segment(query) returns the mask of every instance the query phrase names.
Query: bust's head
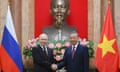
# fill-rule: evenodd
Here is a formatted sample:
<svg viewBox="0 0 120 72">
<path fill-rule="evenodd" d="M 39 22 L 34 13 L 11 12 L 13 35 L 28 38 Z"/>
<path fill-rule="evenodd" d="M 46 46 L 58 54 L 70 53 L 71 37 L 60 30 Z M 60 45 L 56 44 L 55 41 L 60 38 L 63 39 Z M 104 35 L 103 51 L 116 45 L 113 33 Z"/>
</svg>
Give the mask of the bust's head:
<svg viewBox="0 0 120 72">
<path fill-rule="evenodd" d="M 69 14 L 69 4 L 68 0 L 51 0 L 51 10 L 50 10 L 52 15 L 53 15 L 55 22 L 56 25 L 57 23 L 57 26 L 62 26 L 63 22 L 68 14 Z"/>
</svg>

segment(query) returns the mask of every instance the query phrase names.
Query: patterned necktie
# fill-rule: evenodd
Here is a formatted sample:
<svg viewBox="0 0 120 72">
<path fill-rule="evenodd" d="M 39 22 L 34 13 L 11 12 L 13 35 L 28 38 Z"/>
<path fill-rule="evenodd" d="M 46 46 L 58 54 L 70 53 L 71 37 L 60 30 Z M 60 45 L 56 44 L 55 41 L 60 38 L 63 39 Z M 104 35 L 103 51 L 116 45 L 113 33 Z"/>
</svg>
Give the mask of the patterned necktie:
<svg viewBox="0 0 120 72">
<path fill-rule="evenodd" d="M 48 60 L 48 55 L 46 49 L 45 45 L 44 47 L 43 45 L 43 52 L 46 59 Z"/>
<path fill-rule="evenodd" d="M 74 57 L 75 51 L 75 45 L 72 49 L 72 59 Z"/>
</svg>

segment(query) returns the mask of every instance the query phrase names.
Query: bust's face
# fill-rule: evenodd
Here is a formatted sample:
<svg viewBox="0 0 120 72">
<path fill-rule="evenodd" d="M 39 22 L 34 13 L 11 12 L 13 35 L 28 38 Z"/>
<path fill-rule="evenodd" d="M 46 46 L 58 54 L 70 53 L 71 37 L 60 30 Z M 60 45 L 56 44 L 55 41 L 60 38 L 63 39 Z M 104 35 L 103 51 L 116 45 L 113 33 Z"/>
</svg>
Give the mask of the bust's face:
<svg viewBox="0 0 120 72">
<path fill-rule="evenodd" d="M 52 15 L 54 16 L 54 20 L 55 20 L 57 24 L 62 24 L 62 23 L 65 19 L 66 15 L 67 17 L 68 12 L 68 8 L 64 0 L 55 0 L 55 1 L 52 6 L 51 11 Z"/>
</svg>

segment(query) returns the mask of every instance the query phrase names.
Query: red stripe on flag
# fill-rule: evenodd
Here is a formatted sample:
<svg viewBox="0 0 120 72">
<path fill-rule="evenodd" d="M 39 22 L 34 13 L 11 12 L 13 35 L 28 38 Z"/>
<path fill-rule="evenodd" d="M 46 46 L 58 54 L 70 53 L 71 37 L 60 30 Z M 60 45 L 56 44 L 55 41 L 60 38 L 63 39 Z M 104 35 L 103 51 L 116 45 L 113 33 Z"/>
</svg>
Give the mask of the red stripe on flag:
<svg viewBox="0 0 120 72">
<path fill-rule="evenodd" d="M 0 49 L 1 53 L 0 51 L 1 54 L 0 56 L 1 58 L 1 63 L 2 71 L 5 72 L 20 72 L 19 69 L 19 67 L 18 69 L 16 65 L 11 58 L 9 56 L 5 50 L 3 46 L 1 46 Z"/>
<path fill-rule="evenodd" d="M 0 72 L 1 72 L 2 68 L 1 61 L 1 51 L 0 53 Z M 0 47 L 1 49 L 1 44 Z"/>
</svg>

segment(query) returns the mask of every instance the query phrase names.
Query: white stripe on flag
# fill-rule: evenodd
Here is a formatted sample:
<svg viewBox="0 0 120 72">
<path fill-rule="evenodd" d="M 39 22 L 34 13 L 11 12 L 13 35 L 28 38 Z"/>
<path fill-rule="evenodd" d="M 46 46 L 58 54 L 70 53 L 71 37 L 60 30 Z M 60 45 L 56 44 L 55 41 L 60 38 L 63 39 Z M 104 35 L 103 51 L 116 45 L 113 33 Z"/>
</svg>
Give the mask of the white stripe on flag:
<svg viewBox="0 0 120 72">
<path fill-rule="evenodd" d="M 11 14 L 10 7 L 8 6 L 7 18 L 6 23 L 6 28 L 7 28 L 9 32 L 15 40 L 17 43 L 18 43 L 15 31 L 13 22 Z"/>
</svg>

